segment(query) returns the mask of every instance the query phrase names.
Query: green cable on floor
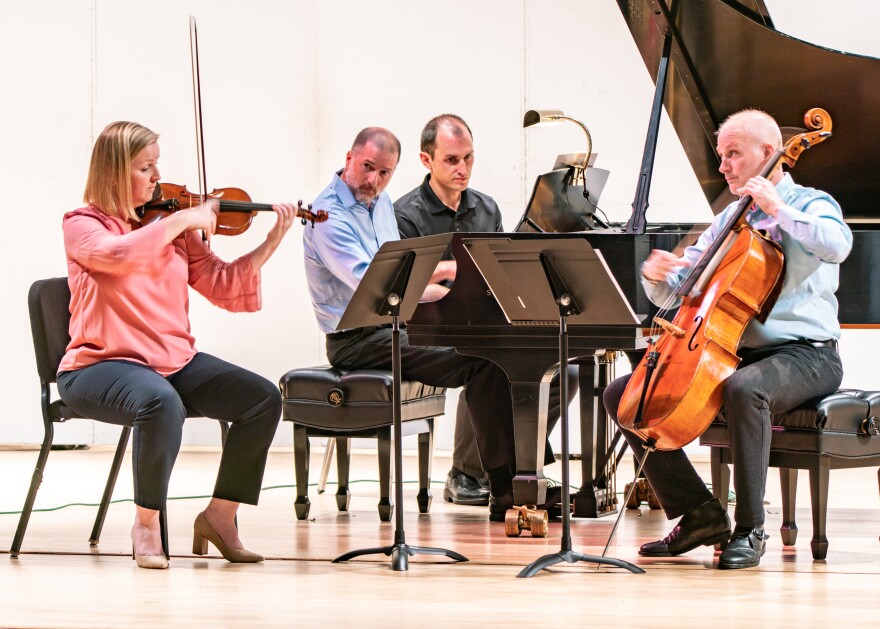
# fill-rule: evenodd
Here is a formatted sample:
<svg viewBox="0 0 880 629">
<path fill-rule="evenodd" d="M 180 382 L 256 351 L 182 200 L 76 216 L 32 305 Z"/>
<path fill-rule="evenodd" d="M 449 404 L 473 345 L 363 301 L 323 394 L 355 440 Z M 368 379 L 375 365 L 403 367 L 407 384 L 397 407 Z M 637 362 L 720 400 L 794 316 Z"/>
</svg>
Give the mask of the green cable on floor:
<svg viewBox="0 0 880 629">
<path fill-rule="evenodd" d="M 53 507 L 35 508 L 31 511 L 37 513 L 58 511 L 66 508 L 79 506 L 88 507 L 99 507 L 101 503 L 86 503 L 76 502 Z M 211 495 L 192 495 L 190 496 L 171 496 L 166 499 L 170 501 L 200 499 L 210 499 Z M 286 485 L 276 485 L 263 487 L 260 491 L 265 491 L 277 489 L 282 489 L 295 488 L 295 485 L 284 484 Z M 378 483 L 378 479 L 362 479 L 350 481 L 349 485 L 364 483 Z M 133 502 L 133 498 L 124 498 L 112 500 L 108 504 L 116 504 L 120 503 Z M 19 510 L 15 511 L 0 511 L 0 516 L 9 515 L 20 515 L 22 511 Z M 434 480 L 430 483 L 444 485 L 445 481 Z M 403 481 L 404 484 L 414 484 L 419 481 L 414 480 Z M 339 481 L 327 481 L 326 485 L 337 485 Z M 316 487 L 318 483 L 310 483 L 308 487 Z M 547 479 L 551 482 L 556 482 L 551 479 Z"/>
<path fill-rule="evenodd" d="M 86 503 L 76 502 L 53 507 L 35 508 L 32 512 L 40 513 L 58 511 L 66 508 L 79 506 L 86 507 L 99 507 L 101 503 Z M 193 495 L 191 496 L 182 496 L 168 497 L 168 501 L 202 499 L 210 499 L 211 495 Z M 265 491 L 277 489 L 290 489 L 296 487 L 293 485 L 286 484 L 262 487 L 261 491 Z M 361 479 L 350 481 L 349 485 L 364 483 L 379 483 L 377 479 Z M 111 500 L 109 504 L 115 504 L 129 502 L 133 502 L 133 498 L 124 498 L 122 499 Z M 728 503 L 736 503 L 736 496 L 734 491 L 728 491 Z M 23 511 L 0 511 L 0 516 L 9 515 L 20 515 Z M 552 485 L 559 485 L 558 481 L 548 478 L 548 483 Z M 446 481 L 434 480 L 430 483 L 443 485 Z M 337 485 L 339 481 L 327 481 L 326 485 Z M 414 484 L 419 481 L 411 480 L 402 482 L 405 484 Z M 575 492 L 579 491 L 579 487 L 573 485 L 570 491 Z M 308 487 L 316 487 L 319 483 L 311 483 Z M 619 491 L 616 495 L 622 496 L 625 492 Z"/>
</svg>

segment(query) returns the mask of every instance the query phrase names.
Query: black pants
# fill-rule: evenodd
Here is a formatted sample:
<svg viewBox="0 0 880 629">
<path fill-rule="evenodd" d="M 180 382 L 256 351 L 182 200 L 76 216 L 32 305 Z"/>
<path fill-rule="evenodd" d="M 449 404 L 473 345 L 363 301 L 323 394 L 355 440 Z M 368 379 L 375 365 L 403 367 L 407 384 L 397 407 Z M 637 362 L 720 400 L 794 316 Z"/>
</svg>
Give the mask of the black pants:
<svg viewBox="0 0 880 629">
<path fill-rule="evenodd" d="M 452 467 L 457 470 L 475 478 L 480 478 L 484 474 L 478 453 L 467 401 L 467 389 L 463 389 L 460 394 L 457 407 L 454 437 L 454 447 L 452 457 Z M 550 385 L 547 422 L 547 435 L 551 433 L 560 416 L 560 400 L 559 371 L 552 380 Z M 571 366 L 569 370 L 568 395 L 567 403 L 570 404 L 578 390 L 577 367 Z M 554 464 L 555 458 L 548 439 L 545 448 L 544 465 Z"/>
<path fill-rule="evenodd" d="M 508 379 L 502 369 L 488 360 L 457 354 L 454 349 L 446 347 L 410 347 L 405 329 L 400 333 L 402 377 L 429 385 L 452 388 L 467 386 L 466 399 L 482 469 L 492 470 L 507 466 L 513 471 L 515 463 L 511 393 Z M 328 359 L 334 366 L 345 369 L 392 369 L 392 329 L 385 327 L 359 329 L 328 335 L 326 345 Z"/>
<path fill-rule="evenodd" d="M 722 410 L 728 425 L 734 484 L 737 495 L 735 519 L 737 525 L 748 528 L 763 527 L 765 515 L 763 505 L 769 459 L 772 415 L 788 411 L 811 399 L 831 394 L 840 386 L 843 373 L 840 358 L 835 349 L 830 347 L 815 347 L 806 342 L 797 341 L 767 348 L 741 351 L 741 365 L 724 383 L 724 397 Z M 679 450 L 651 452 L 645 464 L 644 472 L 668 518 L 673 519 L 712 499 L 711 494 L 683 451 Z M 603 397 L 608 414 L 616 421 L 619 403 L 630 375 L 612 381 Z M 644 452 L 642 439 L 634 433 L 624 430 L 624 435 L 639 460 Z"/>
<path fill-rule="evenodd" d="M 133 427 L 133 452 L 132 456 L 135 503 L 144 508 L 160 510 L 165 508 L 170 475 L 181 445 L 183 424 L 187 414 L 231 422 L 230 429 L 223 451 L 213 497 L 251 504 L 257 503 L 269 447 L 274 436 L 281 413 L 281 396 L 277 386 L 263 377 L 204 353 L 198 353 L 184 368 L 167 378 L 142 365 L 126 361 L 109 361 L 57 375 L 59 394 L 66 405 L 85 417 L 109 423 Z"/>
</svg>

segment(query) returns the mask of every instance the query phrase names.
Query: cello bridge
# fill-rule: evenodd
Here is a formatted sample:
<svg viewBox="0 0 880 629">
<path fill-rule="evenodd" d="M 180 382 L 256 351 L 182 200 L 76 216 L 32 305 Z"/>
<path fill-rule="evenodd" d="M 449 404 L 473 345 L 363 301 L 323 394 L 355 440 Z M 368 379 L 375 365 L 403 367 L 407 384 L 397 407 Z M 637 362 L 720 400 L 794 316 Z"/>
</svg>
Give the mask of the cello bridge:
<svg viewBox="0 0 880 629">
<path fill-rule="evenodd" d="M 659 317 L 654 317 L 653 322 L 663 329 L 666 332 L 678 338 L 682 338 L 685 334 L 685 330 L 681 328 L 666 320 Z"/>
</svg>

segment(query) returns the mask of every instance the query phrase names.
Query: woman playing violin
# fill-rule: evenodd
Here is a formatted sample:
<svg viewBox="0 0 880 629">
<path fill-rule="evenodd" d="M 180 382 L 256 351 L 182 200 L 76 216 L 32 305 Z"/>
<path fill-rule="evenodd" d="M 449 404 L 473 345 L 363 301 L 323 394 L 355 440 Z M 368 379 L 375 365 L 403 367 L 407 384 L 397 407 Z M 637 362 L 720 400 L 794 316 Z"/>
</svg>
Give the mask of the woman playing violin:
<svg viewBox="0 0 880 629">
<path fill-rule="evenodd" d="M 165 508 L 170 474 L 181 444 L 182 428 L 186 414 L 209 417 L 230 423 L 212 498 L 194 524 L 194 553 L 205 554 L 210 540 L 228 561 L 259 562 L 263 557 L 244 548 L 234 522 L 239 503 L 257 504 L 268 451 L 280 417 L 281 398 L 277 386 L 267 379 L 196 349 L 188 317 L 189 285 L 222 309 L 248 313 L 261 309 L 261 267 L 276 250 L 295 218 L 296 209 L 287 203 L 273 206 L 278 218 L 261 245 L 233 262 L 225 262 L 211 252 L 208 243 L 217 223 L 217 202 L 213 200 L 171 214 L 162 220 L 141 227 L 133 209 L 150 201 L 159 180 L 157 134 L 134 122 L 115 122 L 103 129 L 94 146 L 84 197 L 87 205 L 64 215 L 63 227 L 71 300 L 70 343 L 61 363 L 57 380 L 60 396 L 68 406 L 84 416 L 110 423 L 133 426 L 133 465 L 135 520 L 131 533 L 134 557 L 141 568 L 167 568 L 161 541 L 159 515 Z"/>
<path fill-rule="evenodd" d="M 839 266 L 852 248 L 852 235 L 835 200 L 825 192 L 798 185 L 778 166 L 765 177 L 759 176 L 767 162 L 782 145 L 781 131 L 772 116 L 757 110 L 744 110 L 729 117 L 720 127 L 716 141 L 720 167 L 731 193 L 754 200 L 745 220 L 780 244 L 785 258 L 785 274 L 779 296 L 765 320 L 752 319 L 744 330 L 737 353 L 742 362 L 723 383 L 723 413 L 727 420 L 737 499 L 734 530 L 726 513 L 712 495 L 682 450 L 661 450 L 649 454 L 643 469 L 669 519 L 683 516 L 666 538 L 643 545 L 638 553 L 643 556 L 666 557 L 679 555 L 701 546 L 719 544 L 725 547 L 717 565 L 722 569 L 757 567 L 765 550 L 763 503 L 769 459 L 772 414 L 788 411 L 813 398 L 833 393 L 841 384 L 843 372 L 836 345 L 840 335 L 837 300 L 834 295 L 839 283 Z M 693 246 L 686 249 L 681 259 L 668 252 L 653 251 L 641 269 L 643 288 L 654 303 L 663 304 L 681 284 L 688 270 L 715 240 L 738 202 L 721 212 Z M 615 418 L 629 375 L 611 382 L 604 395 L 605 406 Z M 637 457 L 644 452 L 642 439 L 635 432 L 623 431 Z"/>
</svg>

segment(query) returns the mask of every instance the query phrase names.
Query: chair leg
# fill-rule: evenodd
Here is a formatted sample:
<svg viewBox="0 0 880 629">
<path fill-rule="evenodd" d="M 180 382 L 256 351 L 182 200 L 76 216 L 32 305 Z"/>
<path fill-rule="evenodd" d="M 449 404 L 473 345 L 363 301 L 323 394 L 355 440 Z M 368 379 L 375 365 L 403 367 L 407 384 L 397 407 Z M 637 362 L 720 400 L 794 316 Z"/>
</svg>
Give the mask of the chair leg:
<svg viewBox="0 0 880 629">
<path fill-rule="evenodd" d="M 351 439 L 343 437 L 336 437 L 336 445 L 338 488 L 336 494 L 336 500 L 338 511 L 346 512 L 349 508 L 351 496 L 349 488 L 350 455 L 351 449 Z"/>
<path fill-rule="evenodd" d="M 827 558 L 828 540 L 826 536 L 826 530 L 828 495 L 830 476 L 830 457 L 819 456 L 816 464 L 810 468 L 811 501 L 812 505 L 813 535 L 811 542 L 812 555 L 815 560 L 821 560 Z"/>
<path fill-rule="evenodd" d="M 418 507 L 420 513 L 428 513 L 430 509 L 432 501 L 432 493 L 430 489 L 433 446 L 433 429 L 434 421 L 432 417 L 428 422 L 429 428 L 427 432 L 418 434 L 419 474 L 419 492 L 417 496 Z"/>
<path fill-rule="evenodd" d="M 726 463 L 722 463 L 722 448 L 714 446 L 711 450 L 710 464 L 713 493 L 714 497 L 719 500 L 722 507 L 727 510 L 730 484 L 730 467 Z"/>
<path fill-rule="evenodd" d="M 167 513 L 166 509 L 162 509 L 159 514 L 160 534 L 163 551 L 166 559 L 170 559 L 170 551 L 168 535 Z"/>
<path fill-rule="evenodd" d="M 306 427 L 294 423 L 293 430 L 296 488 L 297 493 L 294 505 L 297 520 L 303 520 L 307 518 L 310 510 L 310 502 L 308 496 L 309 459 L 310 455 L 309 441 Z"/>
<path fill-rule="evenodd" d="M 391 496 L 391 449 L 392 445 L 391 436 L 391 427 L 386 427 L 377 429 L 378 460 L 379 466 L 379 479 L 380 499 L 378 505 L 379 516 L 381 521 L 386 522 L 390 521 L 392 516 L 394 506 Z"/>
<path fill-rule="evenodd" d="M 798 528 L 795 520 L 798 470 L 793 468 L 779 468 L 782 502 L 782 524 L 780 530 L 780 534 L 784 546 L 794 546 L 796 542 L 798 532 Z"/>
<path fill-rule="evenodd" d="M 723 509 L 727 510 L 730 484 L 730 468 L 728 464 L 722 462 L 722 457 L 723 449 L 719 447 L 711 447 L 710 462 L 713 496 L 718 499 Z M 717 552 L 723 550 L 722 544 L 714 544 L 714 548 Z"/>
<path fill-rule="evenodd" d="M 54 426 L 51 420 L 44 420 L 44 438 L 33 474 L 29 490 L 21 514 L 10 551 L 11 558 L 17 558 L 20 550 L 38 490 L 42 482 L 43 474 L 54 437 Z"/>
<path fill-rule="evenodd" d="M 326 441 L 324 457 L 323 456 L 321 470 L 317 487 L 318 494 L 323 494 L 325 491 L 331 462 L 334 454 L 336 442 L 334 438 L 328 438 Z"/>
<path fill-rule="evenodd" d="M 90 547 L 94 548 L 98 545 L 106 515 L 112 496 L 131 433 L 131 427 L 125 425 L 122 429 L 102 498 L 89 540 Z"/>
</svg>

